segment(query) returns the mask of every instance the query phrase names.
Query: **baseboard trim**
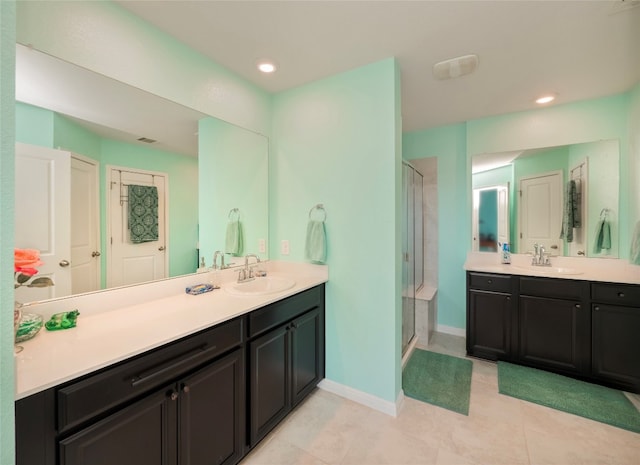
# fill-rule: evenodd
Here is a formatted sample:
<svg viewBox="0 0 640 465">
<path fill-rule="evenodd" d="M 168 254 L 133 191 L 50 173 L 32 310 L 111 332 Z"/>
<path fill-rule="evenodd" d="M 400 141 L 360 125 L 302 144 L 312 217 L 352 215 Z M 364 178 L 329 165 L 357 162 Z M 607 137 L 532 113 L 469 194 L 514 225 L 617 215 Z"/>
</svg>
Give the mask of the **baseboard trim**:
<svg viewBox="0 0 640 465">
<path fill-rule="evenodd" d="M 466 329 L 447 326 L 438 324 L 437 327 L 436 331 L 440 333 L 443 333 L 456 336 L 465 337 L 466 337 Z"/>
<path fill-rule="evenodd" d="M 318 385 L 319 388 L 353 401 L 373 409 L 394 417 L 397 416 L 404 401 L 404 392 L 401 390 L 395 402 L 390 402 L 370 394 L 350 387 L 325 378 Z"/>
</svg>

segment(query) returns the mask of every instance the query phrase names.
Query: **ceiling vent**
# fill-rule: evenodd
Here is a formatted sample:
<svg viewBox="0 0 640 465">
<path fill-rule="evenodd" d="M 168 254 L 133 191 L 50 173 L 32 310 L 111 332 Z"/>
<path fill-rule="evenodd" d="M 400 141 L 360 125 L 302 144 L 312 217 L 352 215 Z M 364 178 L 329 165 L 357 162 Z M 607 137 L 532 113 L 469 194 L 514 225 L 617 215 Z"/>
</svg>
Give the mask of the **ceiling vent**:
<svg viewBox="0 0 640 465">
<path fill-rule="evenodd" d="M 144 137 L 141 137 L 137 139 L 139 141 L 150 144 L 157 142 L 157 140 L 152 139 Z"/>
<path fill-rule="evenodd" d="M 433 73 L 435 78 L 441 80 L 454 78 L 472 73 L 477 69 L 478 63 L 478 56 L 473 54 L 459 57 L 447 60 L 437 63 L 433 66 Z"/>
</svg>

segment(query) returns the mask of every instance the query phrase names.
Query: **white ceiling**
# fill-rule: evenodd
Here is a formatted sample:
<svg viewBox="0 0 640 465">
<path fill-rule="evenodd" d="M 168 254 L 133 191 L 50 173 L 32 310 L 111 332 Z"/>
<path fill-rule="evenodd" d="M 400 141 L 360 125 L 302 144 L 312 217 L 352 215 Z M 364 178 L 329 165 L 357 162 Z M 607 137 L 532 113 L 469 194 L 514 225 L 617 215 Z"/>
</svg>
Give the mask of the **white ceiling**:
<svg viewBox="0 0 640 465">
<path fill-rule="evenodd" d="M 640 80 L 640 0 L 584 1 L 213 1 L 123 1 L 117 3 L 241 76 L 270 92 L 278 92 L 390 57 L 396 57 L 401 71 L 403 131 L 413 131 L 487 116 L 531 109 L 536 106 L 533 100 L 544 92 L 558 93 L 556 104 L 611 95 L 628 90 Z M 432 66 L 437 62 L 467 54 L 478 54 L 480 65 L 474 74 L 439 82 L 432 76 Z M 274 75 L 263 75 L 255 69 L 256 60 L 267 57 L 275 60 L 280 68 Z"/>
</svg>

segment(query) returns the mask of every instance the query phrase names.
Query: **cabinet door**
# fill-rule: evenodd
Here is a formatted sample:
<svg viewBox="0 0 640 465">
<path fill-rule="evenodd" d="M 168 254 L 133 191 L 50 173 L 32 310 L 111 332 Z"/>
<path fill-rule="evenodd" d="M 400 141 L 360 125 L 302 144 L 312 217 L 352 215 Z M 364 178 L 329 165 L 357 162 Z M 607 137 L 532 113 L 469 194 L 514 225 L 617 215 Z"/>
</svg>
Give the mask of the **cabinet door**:
<svg viewBox="0 0 640 465">
<path fill-rule="evenodd" d="M 172 389 L 159 392 L 133 404 L 59 442 L 60 465 L 173 465 L 177 463 L 176 438 L 177 394 Z"/>
<path fill-rule="evenodd" d="M 592 309 L 593 333 L 593 373 L 600 378 L 614 383 L 620 387 L 635 392 L 640 392 L 640 345 L 640 308 L 598 304 L 594 304 Z"/>
<path fill-rule="evenodd" d="M 512 298 L 507 294 L 471 290 L 468 294 L 468 325 L 467 352 L 471 355 L 493 360 L 510 360 L 511 354 Z"/>
<path fill-rule="evenodd" d="M 179 411 L 178 447 L 180 460 L 179 465 L 227 465 L 236 463 L 242 458 L 244 439 L 244 404 L 245 400 L 243 350 L 238 349 L 225 357 L 207 366 L 179 383 L 180 392 Z"/>
<path fill-rule="evenodd" d="M 291 352 L 292 368 L 291 373 L 292 407 L 296 406 L 302 399 L 312 391 L 324 375 L 322 361 L 324 357 L 324 350 L 320 310 L 316 309 L 291 322 Z"/>
<path fill-rule="evenodd" d="M 545 368 L 569 374 L 587 374 L 589 365 L 590 354 L 589 345 L 589 311 L 579 302 L 566 300 L 521 296 L 519 303 L 519 361 L 536 367 Z"/>
<path fill-rule="evenodd" d="M 250 442 L 251 448 L 264 437 L 290 410 L 290 393 L 289 330 L 287 325 L 283 325 L 254 340 L 249 344 L 250 370 Z"/>
</svg>

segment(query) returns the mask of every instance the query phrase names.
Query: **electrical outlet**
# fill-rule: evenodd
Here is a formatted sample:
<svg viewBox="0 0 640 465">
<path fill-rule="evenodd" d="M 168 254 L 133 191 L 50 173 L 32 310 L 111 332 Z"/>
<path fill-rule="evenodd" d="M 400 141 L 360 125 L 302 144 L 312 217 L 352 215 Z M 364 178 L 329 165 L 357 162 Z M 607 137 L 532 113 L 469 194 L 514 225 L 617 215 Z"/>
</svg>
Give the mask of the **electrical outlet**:
<svg viewBox="0 0 640 465">
<path fill-rule="evenodd" d="M 259 241 L 258 247 L 259 253 L 266 253 L 266 240 L 264 239 L 259 239 L 258 243 Z"/>
<path fill-rule="evenodd" d="M 281 254 L 284 255 L 289 255 L 290 251 L 289 241 L 287 240 L 282 240 L 281 243 Z"/>
</svg>

